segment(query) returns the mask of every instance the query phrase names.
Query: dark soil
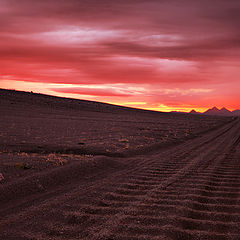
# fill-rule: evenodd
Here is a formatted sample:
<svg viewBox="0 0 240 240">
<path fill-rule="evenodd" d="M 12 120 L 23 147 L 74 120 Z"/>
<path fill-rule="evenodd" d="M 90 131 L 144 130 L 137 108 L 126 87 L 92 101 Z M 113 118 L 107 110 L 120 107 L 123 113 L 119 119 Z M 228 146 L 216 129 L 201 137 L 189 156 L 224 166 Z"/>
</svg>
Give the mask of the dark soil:
<svg viewBox="0 0 240 240">
<path fill-rule="evenodd" d="M 239 239 L 240 233 L 240 158 L 240 119 L 184 114 L 162 113 L 133 109 L 94 102 L 60 98 L 38 94 L 0 90 L 0 172 L 5 179 L 0 179 L 0 239 L 107 239 L 227 239 Z"/>
</svg>

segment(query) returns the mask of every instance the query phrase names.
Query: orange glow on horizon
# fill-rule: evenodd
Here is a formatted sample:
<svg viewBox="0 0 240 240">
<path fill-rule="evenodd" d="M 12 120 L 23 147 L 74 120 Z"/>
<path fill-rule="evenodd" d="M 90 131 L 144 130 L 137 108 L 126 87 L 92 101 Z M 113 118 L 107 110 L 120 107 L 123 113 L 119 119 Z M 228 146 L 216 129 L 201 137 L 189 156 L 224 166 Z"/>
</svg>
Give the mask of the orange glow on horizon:
<svg viewBox="0 0 240 240">
<path fill-rule="evenodd" d="M 7 89 L 17 90 L 22 91 L 28 91 L 28 92 L 32 91 L 36 93 L 40 93 L 50 95 L 69 98 L 80 99 L 95 101 L 103 102 L 111 104 L 129 107 L 155 111 L 166 112 L 176 111 L 179 112 L 189 112 L 193 109 L 198 112 L 203 112 L 213 106 L 202 107 L 200 106 L 184 106 L 186 105 L 178 106 L 172 106 L 159 103 L 154 103 L 155 107 L 152 107 L 152 104 L 145 101 L 125 101 L 126 99 L 125 97 L 121 98 L 118 97 L 118 100 L 116 100 L 112 97 L 105 97 L 93 96 L 85 94 L 82 95 L 73 93 L 66 93 L 56 92 L 50 89 L 50 87 L 59 87 L 61 88 L 72 87 L 75 85 L 63 84 L 49 84 L 41 83 L 41 84 L 33 82 L 16 81 L 10 80 L 2 80 L 0 83 L 0 88 Z M 230 107 L 229 110 L 236 110 Z M 95 89 L 92 86 L 90 87 Z"/>
</svg>

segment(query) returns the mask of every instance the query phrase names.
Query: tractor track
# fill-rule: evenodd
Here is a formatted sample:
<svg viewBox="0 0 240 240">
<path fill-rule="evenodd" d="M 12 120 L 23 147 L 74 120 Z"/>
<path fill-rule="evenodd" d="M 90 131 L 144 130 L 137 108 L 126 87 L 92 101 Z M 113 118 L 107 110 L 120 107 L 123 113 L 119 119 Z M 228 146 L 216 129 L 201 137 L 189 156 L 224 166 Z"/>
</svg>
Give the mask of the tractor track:
<svg viewBox="0 0 240 240">
<path fill-rule="evenodd" d="M 4 204 L 0 209 L 0 239 L 36 240 L 51 239 L 134 239 L 222 239 L 238 240 L 240 235 L 240 131 L 240 123 L 238 119 L 220 128 L 195 139 L 188 141 L 158 153 L 142 155 L 123 160 L 119 159 L 115 160 L 125 164 L 123 168 L 104 168 L 97 174 L 93 173 L 87 178 L 76 180 L 69 186 L 64 186 L 18 200 L 13 200 L 8 203 L 8 209 Z"/>
</svg>

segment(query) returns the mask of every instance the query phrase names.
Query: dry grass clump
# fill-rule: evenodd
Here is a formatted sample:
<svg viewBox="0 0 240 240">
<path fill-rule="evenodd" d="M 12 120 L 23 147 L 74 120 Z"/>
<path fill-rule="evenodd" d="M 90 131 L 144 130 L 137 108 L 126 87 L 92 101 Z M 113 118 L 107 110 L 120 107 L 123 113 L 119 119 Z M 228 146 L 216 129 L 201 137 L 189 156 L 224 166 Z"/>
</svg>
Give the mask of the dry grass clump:
<svg viewBox="0 0 240 240">
<path fill-rule="evenodd" d="M 117 140 L 122 143 L 128 143 L 130 141 L 128 139 L 124 138 Z"/>
<path fill-rule="evenodd" d="M 21 163 L 16 163 L 16 165 L 15 166 L 20 169 L 26 170 L 31 169 L 31 166 L 29 164 L 20 162 Z"/>
<path fill-rule="evenodd" d="M 57 164 L 57 165 L 61 165 L 62 166 L 67 164 L 69 162 L 65 159 L 59 158 Z"/>
<path fill-rule="evenodd" d="M 52 154 L 48 154 L 47 158 L 47 162 L 53 163 L 57 165 L 58 166 L 62 166 L 67 164 L 68 162 L 67 160 L 62 158 L 58 156 L 54 153 L 50 153 Z"/>
</svg>

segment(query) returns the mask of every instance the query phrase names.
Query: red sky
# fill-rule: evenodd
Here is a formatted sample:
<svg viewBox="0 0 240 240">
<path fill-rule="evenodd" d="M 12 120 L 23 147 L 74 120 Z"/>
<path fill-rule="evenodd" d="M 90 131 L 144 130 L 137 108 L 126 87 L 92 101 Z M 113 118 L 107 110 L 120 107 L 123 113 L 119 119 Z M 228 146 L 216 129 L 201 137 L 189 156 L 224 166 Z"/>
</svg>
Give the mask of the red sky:
<svg viewBox="0 0 240 240">
<path fill-rule="evenodd" d="M 5 88 L 38 92 L 60 96 L 100 101 L 135 107 L 164 111 L 179 110 L 189 111 L 193 108 L 202 111 L 212 106 L 227 107 L 231 110 L 240 108 L 240 30 L 239 26 L 240 18 L 240 1 L 234 0 L 203 0 L 199 1 L 191 0 L 91 0 L 0 0 L 0 88 Z"/>
</svg>

